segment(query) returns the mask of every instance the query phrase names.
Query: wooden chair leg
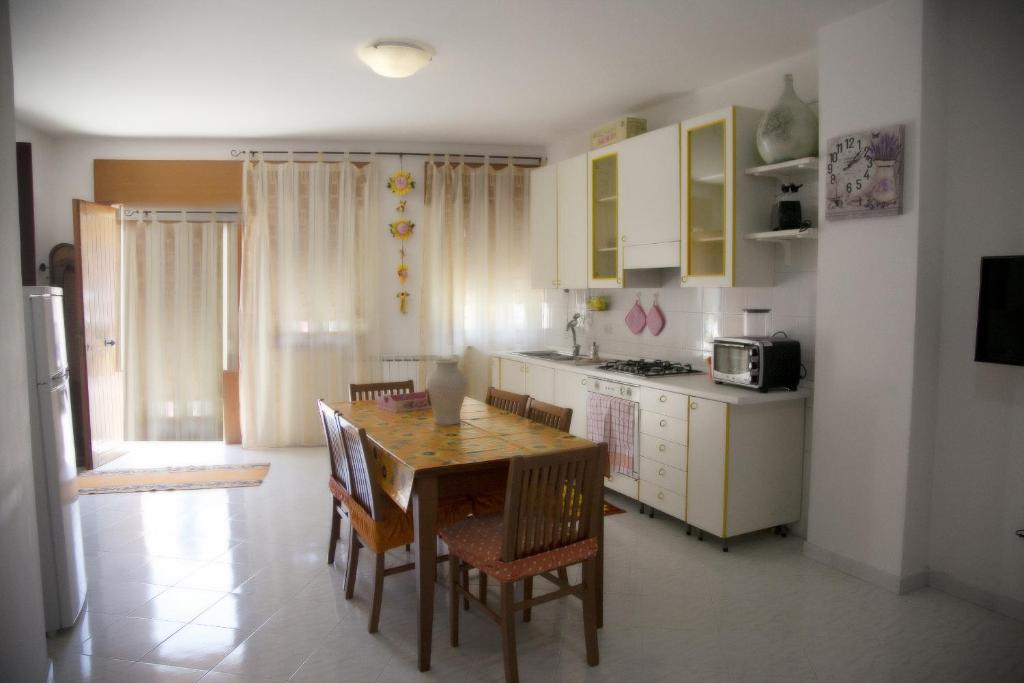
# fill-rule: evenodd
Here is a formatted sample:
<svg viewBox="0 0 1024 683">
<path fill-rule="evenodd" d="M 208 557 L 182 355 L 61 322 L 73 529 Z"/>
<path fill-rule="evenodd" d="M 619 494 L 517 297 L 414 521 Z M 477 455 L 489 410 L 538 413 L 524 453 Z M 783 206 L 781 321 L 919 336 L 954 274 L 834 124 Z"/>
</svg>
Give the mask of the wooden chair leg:
<svg viewBox="0 0 1024 683">
<path fill-rule="evenodd" d="M 354 594 L 354 590 L 357 574 L 357 568 L 359 555 L 360 543 L 357 535 L 355 529 L 350 527 L 349 541 L 348 546 L 348 559 L 346 567 L 345 584 L 345 598 L 351 600 Z"/>
<path fill-rule="evenodd" d="M 506 683 L 518 683 L 518 668 L 515 635 L 514 590 L 515 583 L 504 581 L 501 585 L 501 604 L 500 609 L 502 640 Z"/>
<path fill-rule="evenodd" d="M 449 589 L 449 602 L 448 607 L 449 615 L 450 637 L 450 643 L 452 647 L 458 647 L 459 643 L 459 593 L 458 589 L 459 579 L 459 561 L 457 557 L 449 551 L 449 575 L 448 579 Z"/>
<path fill-rule="evenodd" d="M 524 601 L 532 598 L 533 592 L 533 577 L 528 577 L 524 579 L 523 586 L 523 593 Z M 523 611 L 523 622 L 531 622 L 531 608 L 527 607 Z"/>
<path fill-rule="evenodd" d="M 461 582 L 467 591 L 469 588 L 469 569 L 467 565 L 463 565 L 460 570 Z M 468 596 L 463 595 L 463 609 L 467 612 L 469 609 L 469 600 Z"/>
<path fill-rule="evenodd" d="M 368 627 L 368 633 L 377 633 L 379 624 L 382 602 L 383 584 L 385 568 L 385 553 L 376 554 L 376 560 L 372 601 L 371 610 Z"/>
<path fill-rule="evenodd" d="M 560 580 L 564 582 L 568 582 L 568 576 L 566 567 L 559 567 L 557 570 L 557 575 Z"/>
<path fill-rule="evenodd" d="M 487 575 L 483 571 L 479 571 L 479 598 L 486 607 L 487 601 Z"/>
<path fill-rule="evenodd" d="M 597 632 L 597 621 L 598 617 L 597 594 L 598 587 L 597 578 L 597 562 L 594 558 L 583 563 L 583 577 L 584 585 L 583 602 L 584 632 L 587 662 L 590 667 L 599 665 L 599 656 Z"/>
<path fill-rule="evenodd" d="M 332 498 L 331 505 L 331 527 L 328 554 L 328 564 L 333 565 L 335 560 L 336 548 L 339 539 L 340 533 L 341 517 L 337 510 L 335 501 Z"/>
</svg>

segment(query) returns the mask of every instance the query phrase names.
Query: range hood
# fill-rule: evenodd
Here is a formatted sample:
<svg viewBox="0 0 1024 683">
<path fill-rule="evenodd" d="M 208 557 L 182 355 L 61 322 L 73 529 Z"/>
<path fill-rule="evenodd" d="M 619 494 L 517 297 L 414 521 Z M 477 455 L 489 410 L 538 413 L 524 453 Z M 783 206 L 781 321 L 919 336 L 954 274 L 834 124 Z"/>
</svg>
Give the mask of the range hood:
<svg viewBox="0 0 1024 683">
<path fill-rule="evenodd" d="M 627 245 L 623 247 L 623 270 L 638 270 L 668 268 L 680 268 L 680 240 L 666 242 L 634 245 Z"/>
</svg>

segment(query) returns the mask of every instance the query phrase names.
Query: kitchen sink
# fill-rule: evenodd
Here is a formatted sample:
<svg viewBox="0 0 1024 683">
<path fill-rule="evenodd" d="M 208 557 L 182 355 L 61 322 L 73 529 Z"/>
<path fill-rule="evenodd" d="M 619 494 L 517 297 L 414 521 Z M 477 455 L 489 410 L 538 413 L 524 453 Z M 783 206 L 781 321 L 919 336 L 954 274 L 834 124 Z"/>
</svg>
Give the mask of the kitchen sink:
<svg viewBox="0 0 1024 683">
<path fill-rule="evenodd" d="M 545 350 L 543 351 L 528 351 L 514 352 L 519 355 L 545 360 L 560 362 L 572 363 L 576 365 L 588 365 L 604 362 L 599 360 L 596 361 L 584 356 L 574 356 L 556 351 Z"/>
</svg>

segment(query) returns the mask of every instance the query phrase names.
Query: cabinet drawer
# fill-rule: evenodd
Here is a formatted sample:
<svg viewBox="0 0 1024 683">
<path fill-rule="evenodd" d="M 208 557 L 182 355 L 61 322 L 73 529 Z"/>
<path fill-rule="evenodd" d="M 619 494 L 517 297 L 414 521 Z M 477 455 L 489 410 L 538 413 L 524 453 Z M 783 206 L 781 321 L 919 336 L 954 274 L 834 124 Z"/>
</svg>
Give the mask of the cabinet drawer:
<svg viewBox="0 0 1024 683">
<path fill-rule="evenodd" d="M 640 441 L 640 456 L 683 470 L 686 470 L 686 445 L 662 439 L 646 434 L 641 434 Z"/>
<path fill-rule="evenodd" d="M 642 482 L 652 483 L 673 493 L 680 496 L 684 495 L 685 489 L 685 474 L 683 470 L 641 457 L 639 461 L 639 472 Z"/>
<path fill-rule="evenodd" d="M 623 494 L 636 500 L 638 496 L 638 481 L 628 476 L 614 472 L 610 478 L 603 478 L 603 482 L 604 486 L 612 490 Z"/>
<path fill-rule="evenodd" d="M 681 520 L 685 519 L 685 497 L 651 483 L 641 480 L 639 487 L 639 496 L 640 502 L 645 504 Z"/>
<path fill-rule="evenodd" d="M 677 443 L 682 444 L 686 442 L 686 435 L 687 421 L 652 412 L 641 411 L 640 420 L 640 434 L 646 434 Z"/>
<path fill-rule="evenodd" d="M 640 404 L 641 410 L 657 413 L 678 419 L 686 420 L 688 412 L 688 396 L 681 394 L 644 387 L 641 387 L 640 398 Z"/>
</svg>

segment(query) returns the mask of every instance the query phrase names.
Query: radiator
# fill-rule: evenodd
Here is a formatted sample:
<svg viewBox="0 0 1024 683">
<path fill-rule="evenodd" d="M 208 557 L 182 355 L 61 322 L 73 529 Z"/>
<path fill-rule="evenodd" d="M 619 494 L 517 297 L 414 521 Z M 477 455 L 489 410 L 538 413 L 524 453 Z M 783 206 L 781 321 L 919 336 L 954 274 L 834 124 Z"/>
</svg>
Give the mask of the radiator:
<svg viewBox="0 0 1024 683">
<path fill-rule="evenodd" d="M 426 379 L 433 370 L 436 363 L 433 357 L 420 355 L 398 354 L 387 354 L 382 357 L 381 380 L 386 381 L 399 381 L 409 379 L 413 379 L 418 390 L 425 389 Z"/>
</svg>

